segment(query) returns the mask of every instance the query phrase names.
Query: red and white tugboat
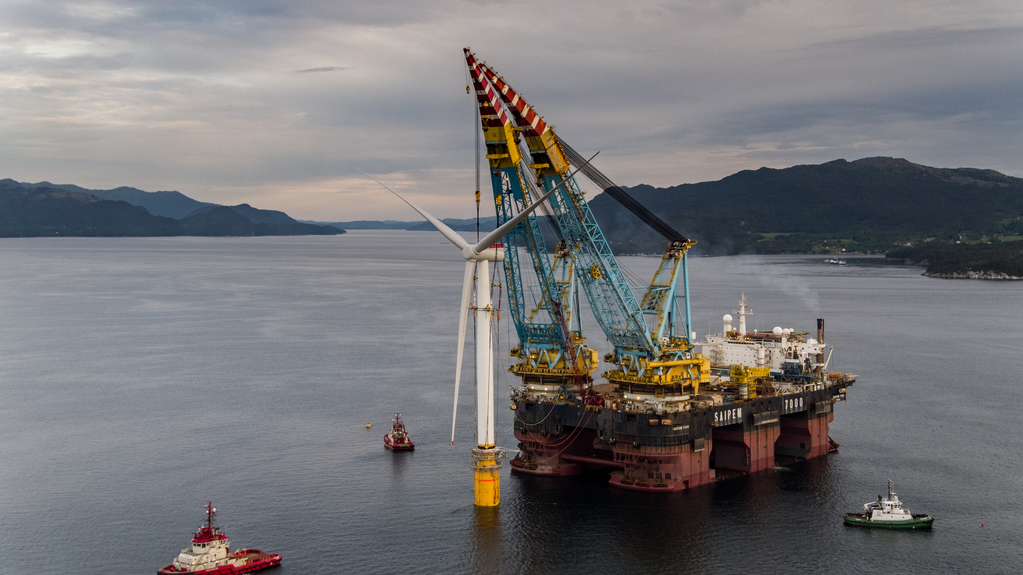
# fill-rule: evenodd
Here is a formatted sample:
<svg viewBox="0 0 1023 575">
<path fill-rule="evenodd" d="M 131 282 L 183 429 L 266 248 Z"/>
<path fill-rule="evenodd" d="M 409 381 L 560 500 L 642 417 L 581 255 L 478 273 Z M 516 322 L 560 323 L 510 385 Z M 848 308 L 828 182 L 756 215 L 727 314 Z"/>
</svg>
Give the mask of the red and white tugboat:
<svg viewBox="0 0 1023 575">
<path fill-rule="evenodd" d="M 215 509 L 209 501 L 205 508 L 207 515 L 206 521 L 199 531 L 194 532 L 191 547 L 183 549 L 173 563 L 159 570 L 158 575 L 189 573 L 209 575 L 233 575 L 253 572 L 280 565 L 281 555 L 265 553 L 257 549 L 242 549 L 230 554 L 228 537 L 214 525 Z"/>
<path fill-rule="evenodd" d="M 400 413 L 396 413 L 391 430 L 385 436 L 385 446 L 389 449 L 396 451 L 407 451 L 414 450 L 414 444 L 410 439 L 405 429 Z"/>
</svg>

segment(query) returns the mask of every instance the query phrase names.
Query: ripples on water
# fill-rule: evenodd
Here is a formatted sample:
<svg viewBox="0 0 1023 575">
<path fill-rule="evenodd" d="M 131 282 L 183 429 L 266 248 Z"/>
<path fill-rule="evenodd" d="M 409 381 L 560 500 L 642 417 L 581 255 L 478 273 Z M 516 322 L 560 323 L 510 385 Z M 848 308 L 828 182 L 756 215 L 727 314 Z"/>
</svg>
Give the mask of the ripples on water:
<svg viewBox="0 0 1023 575">
<path fill-rule="evenodd" d="M 464 387 L 455 447 L 449 444 L 455 325 L 463 260 L 439 234 L 358 232 L 336 238 L 0 239 L 0 574 L 153 573 L 187 544 L 210 498 L 234 547 L 258 547 L 283 554 L 282 574 L 391 573 L 788 572 L 1017 572 L 1022 524 L 1018 364 L 1023 284 L 924 279 L 918 269 L 873 265 L 825 266 L 812 257 L 694 258 L 690 267 L 695 331 L 716 333 L 744 291 L 754 312 L 749 326 L 766 330 L 778 324 L 813 331 L 816 317 L 827 318 L 827 341 L 836 345 L 833 367 L 861 375 L 846 403 L 837 405 L 831 436 L 843 446 L 838 455 L 675 494 L 642 494 L 611 489 L 601 474 L 551 479 L 503 475 L 500 509 L 474 509 L 469 454 L 472 444 L 473 394 Z M 840 517 L 883 490 L 889 477 L 912 510 L 937 516 L 933 533 L 896 533 L 845 528 Z M 413 453 L 387 453 L 381 439 L 395 410 L 402 412 L 418 449 Z M 500 401 L 499 443 L 512 448 L 511 417 Z M 651 278 L 656 258 L 623 258 L 640 277 Z M 591 320 L 586 332 L 602 353 L 609 350 Z M 505 355 L 515 339 L 506 319 L 501 336 Z"/>
</svg>

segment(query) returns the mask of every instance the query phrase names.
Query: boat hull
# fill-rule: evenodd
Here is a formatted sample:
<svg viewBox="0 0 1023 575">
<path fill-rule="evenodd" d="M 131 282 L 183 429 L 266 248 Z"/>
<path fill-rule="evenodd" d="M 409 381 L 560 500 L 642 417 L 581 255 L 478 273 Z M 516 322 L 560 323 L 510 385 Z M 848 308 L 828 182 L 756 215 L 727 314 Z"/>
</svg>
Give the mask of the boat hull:
<svg viewBox="0 0 1023 575">
<path fill-rule="evenodd" d="M 238 575 L 247 573 L 251 573 L 278 566 L 281 564 L 281 555 L 277 554 L 266 554 L 263 558 L 240 565 L 225 565 L 209 569 L 205 569 L 196 571 L 178 570 L 171 564 L 157 571 L 157 575 L 170 575 L 186 573 L 194 575 Z M 249 550 L 241 550 L 244 552 Z"/>
<path fill-rule="evenodd" d="M 414 443 L 410 441 L 406 443 L 392 443 L 389 439 L 385 437 L 385 448 L 395 451 L 413 451 L 415 447 Z"/>
<path fill-rule="evenodd" d="M 912 530 L 914 529 L 919 530 L 932 529 L 934 518 L 928 515 L 914 515 L 912 519 L 896 521 L 877 521 L 867 518 L 866 515 L 858 513 L 847 513 L 844 517 L 845 524 L 853 526 L 871 528 Z"/>
</svg>

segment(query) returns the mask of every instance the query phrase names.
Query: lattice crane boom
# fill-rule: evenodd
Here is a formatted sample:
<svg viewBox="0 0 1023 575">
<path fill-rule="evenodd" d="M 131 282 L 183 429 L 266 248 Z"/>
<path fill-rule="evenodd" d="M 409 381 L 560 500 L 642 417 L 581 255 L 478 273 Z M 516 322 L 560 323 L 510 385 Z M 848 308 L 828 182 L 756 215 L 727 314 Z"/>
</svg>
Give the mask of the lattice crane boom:
<svg viewBox="0 0 1023 575">
<path fill-rule="evenodd" d="M 518 136 L 491 86 L 474 66 L 470 65 L 470 76 L 475 89 L 486 146 L 498 223 L 502 223 L 531 204 L 523 184 L 524 179 L 520 171 L 521 156 L 517 142 Z M 508 282 L 509 305 L 520 341 L 546 345 L 560 344 L 563 339 L 555 322 L 541 322 L 536 318 L 528 319 L 525 286 L 522 276 L 525 270 L 517 246 L 525 247 L 545 301 L 558 301 L 559 293 L 553 281 L 547 252 L 536 216 L 532 214 L 505 238 L 512 248 L 507 251 L 505 269 Z"/>
<path fill-rule="evenodd" d="M 597 320 L 611 343 L 619 350 L 636 350 L 655 355 L 660 354 L 660 342 L 651 337 L 639 304 L 574 178 L 569 178 L 562 191 L 554 195 L 550 204 L 559 228 L 575 253 L 577 274 L 590 302 Z M 492 87 L 490 91 L 492 106 L 499 107 L 503 103 L 525 137 L 531 159 L 530 167 L 536 171 L 537 180 L 547 192 L 566 181 L 570 168 L 569 162 L 560 148 L 556 134 L 513 88 L 491 68 L 484 63 L 475 63 Z M 501 102 L 494 102 L 494 96 L 500 94 Z M 467 51 L 467 58 L 472 58 L 471 53 Z"/>
<path fill-rule="evenodd" d="M 517 158 L 525 165 L 526 153 L 530 159 L 527 166 L 544 192 L 561 186 L 562 190 L 551 197 L 550 203 L 554 218 L 573 259 L 577 276 L 591 304 L 595 317 L 616 351 L 604 359 L 619 366 L 619 371 L 604 374 L 611 380 L 627 388 L 636 389 L 669 385 L 680 392 L 687 388 L 695 392 L 700 381 L 708 381 L 706 361 L 694 354 L 688 331 L 689 308 L 686 252 L 695 242 L 675 233 L 668 245 L 657 273 L 645 291 L 641 301 L 637 301 L 570 170 L 571 165 L 555 132 L 525 99 L 488 65 L 478 61 L 467 47 L 465 54 L 482 102 L 484 95 L 492 124 L 500 125 L 506 134 L 505 141 L 514 143 Z M 681 337 L 674 333 L 672 318 L 680 276 L 684 281 L 683 292 L 686 302 L 686 330 Z M 520 150 L 517 134 L 524 136 L 526 151 Z M 528 196 L 529 185 L 522 185 L 523 196 Z M 671 228 L 658 220 L 661 228 Z M 619 187 L 615 192 L 627 196 Z M 519 169 L 520 183 L 525 181 Z M 626 206 L 634 211 L 637 206 Z"/>
<path fill-rule="evenodd" d="M 552 266 L 538 218 L 531 216 L 506 238 L 510 246 L 504 263 L 512 313 L 521 346 L 511 351 L 524 361 L 511 369 L 526 381 L 559 387 L 570 382 L 579 386 L 583 396 L 599 363 L 596 352 L 585 347 L 581 334 L 570 329 L 567 321 L 571 314 L 574 285 L 557 279 L 565 274 L 559 268 L 559 258 Z M 475 56 L 466 50 L 466 58 L 477 99 L 490 170 L 496 210 L 499 224 L 531 203 L 531 184 L 523 170 L 522 154 L 519 145 L 522 130 L 516 127 L 496 88 L 483 74 Z M 523 248 L 531 262 L 540 293 L 531 311 L 527 310 L 526 299 L 527 268 L 517 247 Z M 563 194 L 567 183 L 555 195 Z"/>
</svg>

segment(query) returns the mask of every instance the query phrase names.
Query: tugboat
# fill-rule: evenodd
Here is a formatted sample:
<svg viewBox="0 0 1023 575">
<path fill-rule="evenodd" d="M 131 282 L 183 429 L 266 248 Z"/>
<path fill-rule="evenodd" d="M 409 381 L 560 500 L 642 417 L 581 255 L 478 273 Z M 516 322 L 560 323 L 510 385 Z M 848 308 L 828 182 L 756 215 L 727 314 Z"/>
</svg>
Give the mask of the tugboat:
<svg viewBox="0 0 1023 575">
<path fill-rule="evenodd" d="M 934 518 L 925 514 L 911 514 L 909 510 L 903 508 L 901 502 L 895 492 L 892 491 L 892 483 L 889 479 L 887 497 L 878 496 L 876 501 L 872 501 L 864 504 L 862 513 L 845 513 L 844 522 L 849 525 L 864 527 L 870 527 L 896 529 L 931 529 Z"/>
<path fill-rule="evenodd" d="M 395 451 L 409 451 L 414 450 L 415 445 L 410 439 L 405 429 L 400 413 L 396 413 L 391 430 L 385 434 L 385 447 Z"/>
<path fill-rule="evenodd" d="M 157 571 L 158 575 L 189 573 L 211 575 L 233 575 L 253 572 L 280 565 L 282 559 L 280 554 L 269 554 L 256 549 L 242 549 L 230 554 L 228 537 L 214 525 L 215 509 L 209 501 L 205 508 L 207 516 L 205 524 L 193 536 L 191 547 L 183 549 L 175 560 L 169 565 Z"/>
</svg>

